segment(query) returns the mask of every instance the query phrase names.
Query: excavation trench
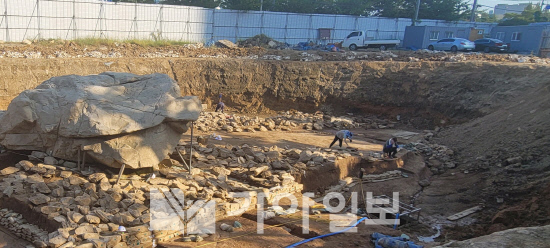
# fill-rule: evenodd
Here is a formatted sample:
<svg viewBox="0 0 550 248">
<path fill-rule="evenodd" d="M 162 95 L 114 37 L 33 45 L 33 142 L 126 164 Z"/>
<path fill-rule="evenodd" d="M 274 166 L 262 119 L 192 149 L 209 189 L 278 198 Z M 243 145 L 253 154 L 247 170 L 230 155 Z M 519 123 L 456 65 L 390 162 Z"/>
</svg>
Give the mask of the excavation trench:
<svg viewBox="0 0 550 248">
<path fill-rule="evenodd" d="M 299 175 L 295 175 L 297 182 L 303 184 L 304 188 L 303 192 L 324 192 L 326 188 L 334 185 L 338 185 L 340 180 L 349 177 L 358 177 L 362 167 L 365 171 L 365 175 L 372 174 L 380 174 L 388 171 L 399 170 L 406 170 L 407 159 L 411 157 L 407 153 L 398 159 L 370 161 L 357 156 L 351 156 L 347 158 L 340 159 L 333 163 L 322 166 L 313 167 Z"/>
<path fill-rule="evenodd" d="M 465 122 L 490 113 L 508 103 L 510 99 L 536 86 L 541 81 L 547 81 L 548 67 L 529 64 L 510 64 L 474 61 L 457 63 L 439 62 L 371 62 L 361 61 L 339 62 L 291 62 L 233 59 L 208 59 L 178 58 L 140 59 L 57 59 L 47 60 L 37 59 L 30 63 L 26 60 L 3 60 L 0 64 L 0 75 L 5 81 L 0 87 L 0 109 L 6 109 L 10 101 L 24 90 L 31 89 L 51 77 L 72 74 L 88 75 L 101 73 L 105 71 L 128 72 L 138 74 L 164 73 L 177 80 L 183 95 L 196 95 L 210 108 L 218 99 L 218 94 L 223 93 L 223 100 L 230 111 L 248 114 L 272 114 L 276 111 L 297 110 L 307 112 L 323 111 L 327 115 L 343 115 L 351 112 L 354 116 L 375 115 L 393 119 L 399 114 L 401 124 L 423 129 L 432 129 L 438 126 Z M 415 174 L 414 178 L 403 179 L 387 188 L 387 192 L 403 190 L 403 200 L 419 191 L 418 180 L 426 177 L 426 169 L 421 167 L 421 156 L 407 153 L 394 160 L 381 160 L 373 162 L 354 156 L 338 160 L 334 163 L 316 167 L 293 177 L 304 186 L 303 192 L 324 192 L 328 187 L 336 185 L 345 177 L 357 177 L 361 168 L 365 169 L 365 175 L 382 173 L 395 170 Z M 22 214 L 27 221 L 51 232 L 59 227 L 55 221 L 47 219 L 31 208 L 24 198 L 17 200 L 3 196 L 0 207 L 11 209 Z M 0 168 L 12 166 L 26 157 L 2 156 Z M 304 238 L 318 235 L 314 233 L 302 237 L 299 224 L 287 224 L 291 234 Z M 359 185 L 349 190 L 360 193 Z M 275 221 L 265 223 L 272 225 L 282 224 Z M 105 62 L 114 62 L 108 69 Z M 410 169 L 409 164 L 414 164 L 416 168 Z M 386 193 L 384 189 L 374 193 Z M 502 116 L 510 116 L 507 112 Z"/>
</svg>

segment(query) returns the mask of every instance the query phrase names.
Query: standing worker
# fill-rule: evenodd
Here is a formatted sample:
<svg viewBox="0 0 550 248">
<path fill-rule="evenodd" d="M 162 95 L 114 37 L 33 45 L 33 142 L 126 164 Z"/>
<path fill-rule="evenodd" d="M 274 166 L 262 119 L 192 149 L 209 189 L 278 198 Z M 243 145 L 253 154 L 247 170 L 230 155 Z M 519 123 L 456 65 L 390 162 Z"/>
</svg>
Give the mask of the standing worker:
<svg viewBox="0 0 550 248">
<path fill-rule="evenodd" d="M 386 156 L 386 153 L 388 158 L 396 158 L 397 148 L 398 147 L 397 138 L 395 137 L 391 138 L 385 143 L 383 150 L 384 155 Z"/>
<path fill-rule="evenodd" d="M 330 149 L 338 139 L 340 148 L 342 147 L 342 141 L 344 141 L 348 147 L 349 145 L 345 139 L 349 139 L 351 143 L 353 134 L 350 131 L 346 130 L 339 130 L 335 135 L 335 137 L 329 147 Z"/>
</svg>

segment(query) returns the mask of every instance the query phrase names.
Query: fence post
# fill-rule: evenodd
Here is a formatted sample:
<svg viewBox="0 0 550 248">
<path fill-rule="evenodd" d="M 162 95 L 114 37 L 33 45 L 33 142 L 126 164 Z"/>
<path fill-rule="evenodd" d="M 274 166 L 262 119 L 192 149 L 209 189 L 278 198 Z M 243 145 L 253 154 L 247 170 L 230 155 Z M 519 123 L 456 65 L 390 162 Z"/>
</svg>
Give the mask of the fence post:
<svg viewBox="0 0 550 248">
<path fill-rule="evenodd" d="M 68 28 L 66 38 L 64 39 L 68 39 L 69 34 L 71 30 L 71 26 L 72 28 L 73 34 L 73 38 L 71 39 L 75 40 L 77 35 L 76 34 L 76 21 L 75 12 L 76 14 L 75 7 L 75 1 L 77 0 L 73 0 L 72 3 L 72 11 L 73 15 L 72 16 L 71 21 Z"/>
<path fill-rule="evenodd" d="M 261 17 L 260 17 L 261 19 L 260 34 L 264 34 L 264 13 L 266 12 L 262 11 L 261 13 Z"/>
<path fill-rule="evenodd" d="M 186 31 L 187 37 L 186 42 L 189 42 L 190 40 L 190 34 L 191 30 L 190 23 L 190 9 L 192 8 L 188 7 L 187 8 L 187 16 L 186 27 L 187 33 Z"/>
<path fill-rule="evenodd" d="M 159 34 L 159 40 L 163 40 L 163 11 L 164 5 L 161 5 L 159 12 L 159 18 L 160 26 L 159 24 L 160 29 Z"/>
<path fill-rule="evenodd" d="M 240 14 L 237 14 L 236 19 L 236 24 L 235 29 L 236 27 L 235 38 L 235 44 L 238 40 L 239 36 L 239 18 Z"/>
<path fill-rule="evenodd" d="M 105 37 L 104 32 L 104 24 L 105 26 L 104 20 L 105 22 L 104 17 L 104 3 L 101 3 L 100 14 L 100 40 L 103 37 Z"/>
<path fill-rule="evenodd" d="M 40 9 L 40 3 L 39 5 L 40 0 L 36 0 L 37 12 L 37 24 L 38 30 L 36 38 L 38 40 L 40 40 L 41 36 L 41 26 Z"/>
<path fill-rule="evenodd" d="M 6 41 L 9 42 L 10 42 L 9 32 L 8 17 L 7 13 L 8 9 L 8 7 L 7 0 L 4 0 L 5 9 L 4 14 L 3 20 L 5 21 L 6 29 Z"/>
<path fill-rule="evenodd" d="M 310 17 L 309 20 L 308 35 L 308 40 L 311 41 L 313 40 L 311 32 L 312 32 L 313 26 L 312 20 L 313 18 L 313 14 L 310 14 L 309 17 Z"/>
<path fill-rule="evenodd" d="M 134 31 L 134 39 L 138 39 L 137 35 L 138 35 L 137 15 L 138 11 L 137 2 L 137 0 L 135 0 L 134 3 L 134 17 L 129 33 L 128 37 L 130 37 L 132 30 Z"/>
<path fill-rule="evenodd" d="M 333 34 L 334 33 L 336 29 L 337 15 L 334 15 L 334 19 L 333 28 L 331 32 L 330 31 L 330 36 L 329 41 L 332 43 L 334 43 Z"/>
<path fill-rule="evenodd" d="M 211 32 L 212 30 L 210 41 L 213 42 L 214 42 L 215 25 L 215 19 L 216 9 L 215 7 L 212 11 L 212 17 Z"/>
<path fill-rule="evenodd" d="M 104 4 L 102 1 L 100 4 L 100 8 L 99 17 L 98 21 L 96 25 L 96 30 L 94 30 L 94 34 L 93 36 L 95 39 L 95 33 L 97 30 L 99 24 L 99 37 L 100 39 L 104 36 L 103 29 L 104 22 L 103 18 L 104 14 Z"/>
<path fill-rule="evenodd" d="M 286 13 L 285 27 L 284 38 L 285 43 L 289 43 L 287 42 L 288 30 L 288 25 L 289 13 Z"/>
</svg>

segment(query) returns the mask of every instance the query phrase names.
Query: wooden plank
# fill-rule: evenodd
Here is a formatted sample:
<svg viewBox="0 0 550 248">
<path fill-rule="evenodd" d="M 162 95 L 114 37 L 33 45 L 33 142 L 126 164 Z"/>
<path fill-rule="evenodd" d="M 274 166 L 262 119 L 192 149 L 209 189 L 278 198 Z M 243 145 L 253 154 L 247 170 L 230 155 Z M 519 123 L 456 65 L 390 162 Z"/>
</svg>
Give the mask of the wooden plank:
<svg viewBox="0 0 550 248">
<path fill-rule="evenodd" d="M 447 219 L 452 221 L 460 219 L 476 212 L 480 211 L 483 207 L 482 205 L 478 205 L 478 206 L 473 207 L 465 210 L 461 212 L 455 214 L 448 217 L 447 218 Z"/>
</svg>

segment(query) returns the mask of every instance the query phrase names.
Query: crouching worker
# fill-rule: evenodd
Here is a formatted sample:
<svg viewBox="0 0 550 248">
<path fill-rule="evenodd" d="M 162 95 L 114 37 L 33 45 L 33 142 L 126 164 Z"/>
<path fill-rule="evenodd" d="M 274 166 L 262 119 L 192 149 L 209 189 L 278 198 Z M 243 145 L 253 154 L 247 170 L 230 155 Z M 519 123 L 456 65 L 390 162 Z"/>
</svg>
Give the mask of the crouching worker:
<svg viewBox="0 0 550 248">
<path fill-rule="evenodd" d="M 383 149 L 383 152 L 386 157 L 386 154 L 388 158 L 396 158 L 397 148 L 398 147 L 397 138 L 395 137 L 393 137 L 386 142 Z"/>
<path fill-rule="evenodd" d="M 224 113 L 224 108 L 225 106 L 223 102 L 219 102 L 217 105 L 215 112 L 218 112 L 218 110 L 221 110 L 222 113 Z"/>
<path fill-rule="evenodd" d="M 335 135 L 335 137 L 329 147 L 330 148 L 334 145 L 336 141 L 340 141 L 339 142 L 340 149 L 342 146 L 342 141 L 344 141 L 348 147 L 349 145 L 346 140 L 347 139 L 349 139 L 351 143 L 353 134 L 350 131 L 346 130 L 339 130 Z"/>
</svg>

